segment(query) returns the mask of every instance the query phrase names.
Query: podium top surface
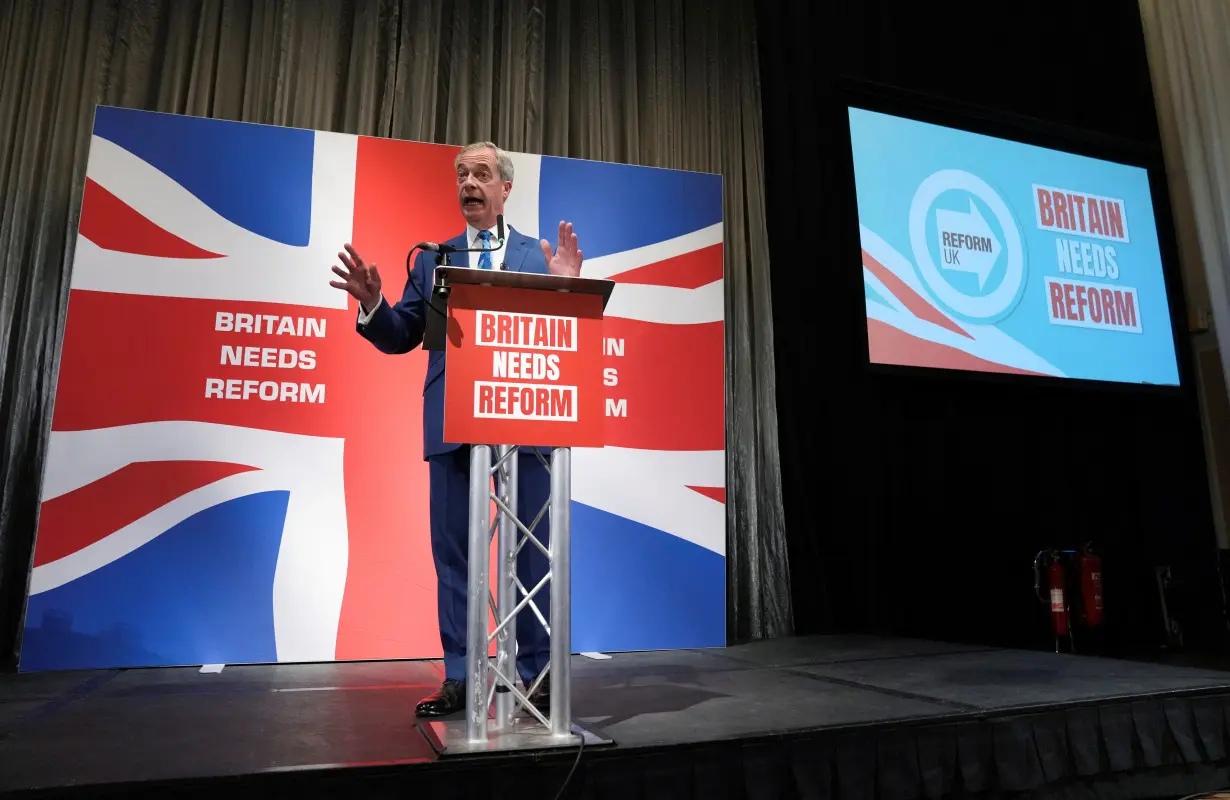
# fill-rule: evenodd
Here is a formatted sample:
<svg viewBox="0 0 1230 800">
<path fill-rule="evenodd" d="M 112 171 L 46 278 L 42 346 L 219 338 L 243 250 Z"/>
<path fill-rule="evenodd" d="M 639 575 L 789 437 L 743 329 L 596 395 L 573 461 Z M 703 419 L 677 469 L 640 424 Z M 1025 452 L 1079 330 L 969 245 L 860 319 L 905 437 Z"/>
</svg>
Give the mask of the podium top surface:
<svg viewBox="0 0 1230 800">
<path fill-rule="evenodd" d="M 528 273 L 505 270 L 482 270 L 465 267 L 441 266 L 436 268 L 437 282 L 441 279 L 452 285 L 464 284 L 565 292 L 598 295 L 602 297 L 603 309 L 607 305 L 615 284 L 612 280 L 577 277 L 569 277 L 537 273 Z"/>
</svg>

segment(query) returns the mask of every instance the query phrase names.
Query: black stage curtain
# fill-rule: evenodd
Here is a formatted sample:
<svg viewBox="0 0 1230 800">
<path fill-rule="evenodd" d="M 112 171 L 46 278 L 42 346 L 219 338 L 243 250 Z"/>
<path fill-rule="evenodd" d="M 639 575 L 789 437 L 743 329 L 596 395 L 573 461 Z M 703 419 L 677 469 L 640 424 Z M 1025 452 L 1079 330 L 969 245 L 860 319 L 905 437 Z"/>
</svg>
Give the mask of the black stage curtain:
<svg viewBox="0 0 1230 800">
<path fill-rule="evenodd" d="M 942 724 L 893 726 L 726 739 L 681 746 L 587 749 L 582 753 L 541 751 L 532 758 L 446 759 L 430 764 L 350 765 L 343 769 L 270 770 L 252 775 L 129 784 L 94 785 L 56 797 L 213 799 L 222 790 L 229 800 L 276 797 L 379 798 L 429 797 L 438 800 L 568 797 L 577 800 L 651 800 L 702 797 L 708 800 L 934 800 L 1129 800 L 1175 798 L 1228 785 L 1230 762 L 1227 758 L 1227 696 L 1146 698 L 1098 706 L 1046 709 L 982 719 L 967 717 Z"/>
<path fill-rule="evenodd" d="M 731 639 L 761 638 L 790 632 L 789 578 L 778 467 L 775 386 L 754 14 L 746 0 L 716 3 L 705 0 L 214 0 L 17 0 L 0 3 L 0 399 L 0 663 L 13 666 L 37 516 L 43 454 L 47 447 L 57 360 L 94 106 L 103 104 L 237 120 L 454 144 L 489 138 L 512 150 L 720 173 L 724 176 L 727 360 L 727 629 Z"/>
<path fill-rule="evenodd" d="M 1049 137 L 1059 125 L 1112 150 L 1136 152 L 1160 163 L 1159 139 L 1141 25 L 1135 3 L 917 3 L 892 0 L 764 0 L 758 7 L 766 147 L 766 191 L 773 273 L 783 479 L 798 631 L 879 632 L 1017 646 L 1049 646 L 1047 610 L 1033 596 L 1032 558 L 1041 547 L 1092 540 L 1103 546 L 1108 621 L 1102 646 L 1109 651 L 1153 650 L 1163 639 L 1155 566 L 1172 566 L 1174 607 L 1188 645 L 1213 646 L 1225 630 L 1197 404 L 1191 389 L 1166 393 L 969 379 L 953 374 L 887 374 L 867 369 L 864 310 L 844 99 L 851 84 L 874 83 L 885 92 L 908 92 L 925 104 L 964 103 L 994 113 L 1020 115 L 1022 128 Z M 1165 184 L 1154 179 L 1163 252 L 1173 257 L 1173 235 Z"/>
</svg>

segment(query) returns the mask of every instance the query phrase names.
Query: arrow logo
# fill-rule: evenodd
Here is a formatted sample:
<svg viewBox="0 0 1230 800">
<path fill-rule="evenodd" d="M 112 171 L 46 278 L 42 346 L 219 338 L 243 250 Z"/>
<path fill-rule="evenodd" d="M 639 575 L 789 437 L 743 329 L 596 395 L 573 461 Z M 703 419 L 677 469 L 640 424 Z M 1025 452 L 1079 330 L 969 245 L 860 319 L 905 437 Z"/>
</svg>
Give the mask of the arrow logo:
<svg viewBox="0 0 1230 800">
<path fill-rule="evenodd" d="M 942 256 L 941 266 L 945 269 L 976 274 L 978 278 L 979 290 L 983 288 L 1001 250 L 1001 246 L 971 197 L 968 213 L 941 209 L 936 209 L 937 231 Z"/>
</svg>

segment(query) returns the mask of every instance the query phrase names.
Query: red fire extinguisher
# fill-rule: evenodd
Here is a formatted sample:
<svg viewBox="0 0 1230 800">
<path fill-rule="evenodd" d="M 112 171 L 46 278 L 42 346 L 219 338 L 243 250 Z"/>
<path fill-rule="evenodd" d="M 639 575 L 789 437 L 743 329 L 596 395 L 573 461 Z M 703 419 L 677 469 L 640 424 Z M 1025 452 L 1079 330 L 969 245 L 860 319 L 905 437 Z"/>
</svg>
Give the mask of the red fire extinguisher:
<svg viewBox="0 0 1230 800">
<path fill-rule="evenodd" d="M 1089 627 L 1095 627 L 1101 624 L 1103 619 L 1102 569 L 1100 559 L 1090 550 L 1090 545 L 1086 544 L 1079 555 L 1078 564 L 1079 573 L 1085 624 Z"/>
<path fill-rule="evenodd" d="M 1069 620 L 1065 592 L 1065 575 L 1061 561 L 1057 554 L 1053 554 L 1048 571 L 1050 603 L 1055 635 L 1060 636 L 1067 636 L 1069 632 Z"/>
<path fill-rule="evenodd" d="M 1070 632 L 1067 600 L 1065 592 L 1065 576 L 1060 554 L 1056 551 L 1041 551 L 1036 556 L 1034 565 L 1035 577 L 1035 590 L 1040 600 L 1050 603 L 1053 631 L 1055 637 L 1067 637 Z M 1047 565 L 1048 598 L 1041 594 L 1041 567 L 1043 563 Z"/>
</svg>

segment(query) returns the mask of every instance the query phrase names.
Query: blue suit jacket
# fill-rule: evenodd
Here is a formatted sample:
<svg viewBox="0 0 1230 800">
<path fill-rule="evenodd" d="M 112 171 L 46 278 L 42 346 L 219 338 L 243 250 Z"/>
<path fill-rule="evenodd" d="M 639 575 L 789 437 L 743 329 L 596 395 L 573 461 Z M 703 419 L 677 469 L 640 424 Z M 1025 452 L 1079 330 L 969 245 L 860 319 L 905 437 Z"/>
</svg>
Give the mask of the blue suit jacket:
<svg viewBox="0 0 1230 800">
<path fill-rule="evenodd" d="M 426 307 L 420 296 L 429 298 L 434 276 L 436 254 L 427 252 L 419 252 L 401 299 L 396 305 L 390 305 L 382 298 L 381 305 L 366 326 L 357 326 L 359 333 L 384 353 L 397 354 L 409 352 L 422 343 L 427 314 L 437 313 Z M 456 450 L 461 444 L 443 441 L 445 352 L 430 351 L 423 393 L 423 459 Z M 502 262 L 507 270 L 548 274 L 547 264 L 538 241 L 510 229 L 507 236 L 505 248 L 492 254 L 493 264 L 497 269 Z M 455 247 L 467 247 L 465 232 L 446 243 Z M 454 254 L 453 259 L 459 263 L 461 258 L 478 254 Z"/>
</svg>

